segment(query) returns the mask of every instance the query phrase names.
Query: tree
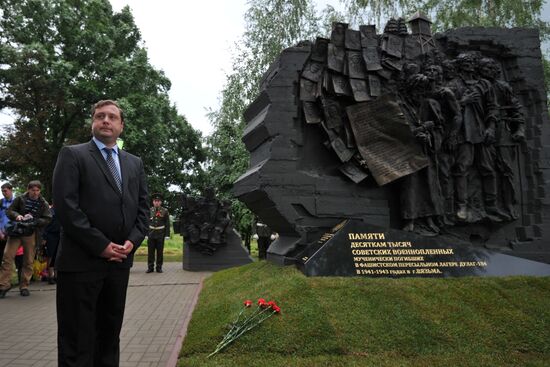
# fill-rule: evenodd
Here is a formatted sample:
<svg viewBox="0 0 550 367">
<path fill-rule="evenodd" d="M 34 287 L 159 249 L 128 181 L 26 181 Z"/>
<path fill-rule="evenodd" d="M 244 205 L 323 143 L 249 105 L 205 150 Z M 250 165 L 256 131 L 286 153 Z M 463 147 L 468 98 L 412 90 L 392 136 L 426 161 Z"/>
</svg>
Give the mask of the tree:
<svg viewBox="0 0 550 367">
<path fill-rule="evenodd" d="M 245 16 L 245 31 L 241 40 L 236 45 L 236 54 L 233 61 L 233 70 L 227 77 L 226 84 L 221 94 L 221 106 L 218 110 L 209 112 L 209 118 L 214 128 L 212 135 L 207 139 L 209 150 L 209 173 L 210 183 L 222 198 L 231 199 L 230 190 L 235 180 L 247 170 L 249 159 L 249 155 L 241 139 L 245 124 L 243 113 L 247 105 L 251 103 L 259 93 L 259 84 L 263 74 L 283 49 L 305 39 L 310 39 L 319 34 L 319 20 L 310 0 L 252 0 Z M 232 209 L 236 226 L 242 234 L 250 233 L 253 216 L 238 200 L 232 199 Z"/>
<path fill-rule="evenodd" d="M 183 186 L 188 183 L 192 172 L 202 172 L 200 164 L 204 158 L 200 133 L 191 128 L 184 117 L 178 115 L 168 98 L 170 82 L 161 71 L 155 70 L 149 63 L 146 50 L 140 46 L 141 36 L 128 7 L 114 14 L 108 0 L 0 0 L 0 109 L 9 108 L 17 115 L 14 125 L 0 140 L 0 171 L 22 184 L 38 177 L 44 184 L 43 192 L 48 196 L 51 186 L 51 176 L 58 152 L 63 145 L 85 141 L 90 138 L 90 107 L 99 99 L 117 99 L 125 111 L 126 126 L 122 137 L 127 150 L 143 158 L 150 185 L 154 190 L 163 191 L 173 184 Z"/>
<path fill-rule="evenodd" d="M 541 20 L 541 14 L 542 8 L 546 0 L 531 0 L 527 1 L 509 0 L 399 0 L 395 1 L 387 0 L 343 0 L 347 14 L 364 22 L 375 22 L 379 25 L 388 18 L 411 15 L 415 12 L 420 10 L 432 18 L 434 29 L 440 31 L 452 28 L 471 26 L 535 27 L 541 30 L 542 39 L 547 39 L 550 30 L 548 22 Z"/>
</svg>

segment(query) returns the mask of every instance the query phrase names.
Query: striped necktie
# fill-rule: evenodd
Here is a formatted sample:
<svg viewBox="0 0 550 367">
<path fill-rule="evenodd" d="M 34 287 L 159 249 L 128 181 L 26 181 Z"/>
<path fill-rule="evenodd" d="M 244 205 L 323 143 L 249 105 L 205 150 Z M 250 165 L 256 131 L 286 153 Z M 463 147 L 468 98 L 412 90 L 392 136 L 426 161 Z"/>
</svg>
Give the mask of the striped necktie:
<svg viewBox="0 0 550 367">
<path fill-rule="evenodd" d="M 121 178 L 118 171 L 113 157 L 112 150 L 111 148 L 103 148 L 107 154 L 107 158 L 106 161 L 110 171 L 116 183 L 119 192 L 122 192 L 122 187 Z"/>
</svg>

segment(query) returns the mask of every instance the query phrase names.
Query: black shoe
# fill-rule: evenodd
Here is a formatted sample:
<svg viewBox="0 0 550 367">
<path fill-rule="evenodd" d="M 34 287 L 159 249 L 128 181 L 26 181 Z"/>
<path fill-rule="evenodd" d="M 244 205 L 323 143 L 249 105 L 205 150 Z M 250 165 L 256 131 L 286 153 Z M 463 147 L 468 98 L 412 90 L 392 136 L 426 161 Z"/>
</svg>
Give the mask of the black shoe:
<svg viewBox="0 0 550 367">
<path fill-rule="evenodd" d="M 163 272 L 162 268 L 157 268 L 156 271 L 158 273 L 163 273 Z"/>
<path fill-rule="evenodd" d="M 150 268 L 146 270 L 146 273 L 152 273 L 154 270 Z"/>
<path fill-rule="evenodd" d="M 56 283 L 56 282 L 55 278 L 51 277 L 49 277 L 48 280 L 48 284 L 51 284 L 52 285 Z"/>
<path fill-rule="evenodd" d="M 0 299 L 2 298 L 6 298 L 5 297 L 7 293 L 11 288 L 11 285 L 10 287 L 4 290 L 0 290 Z"/>
<path fill-rule="evenodd" d="M 28 289 L 21 289 L 20 291 L 20 295 L 26 297 L 26 296 L 30 296 L 30 293 Z"/>
</svg>

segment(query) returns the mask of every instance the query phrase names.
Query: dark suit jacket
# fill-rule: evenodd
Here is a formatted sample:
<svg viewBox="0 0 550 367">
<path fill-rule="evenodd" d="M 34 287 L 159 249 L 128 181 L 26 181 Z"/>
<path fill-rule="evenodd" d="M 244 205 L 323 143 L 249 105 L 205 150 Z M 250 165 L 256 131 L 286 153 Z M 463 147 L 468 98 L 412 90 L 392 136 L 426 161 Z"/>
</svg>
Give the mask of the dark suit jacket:
<svg viewBox="0 0 550 367">
<path fill-rule="evenodd" d="M 94 141 L 82 144 L 63 147 L 59 154 L 53 177 L 53 200 L 62 229 L 61 238 L 55 265 L 59 271 L 103 271 L 114 264 L 99 256 L 110 242 L 123 245 L 126 239 L 132 241 L 134 248 L 126 260 L 121 263 L 115 263 L 117 267 L 128 268 L 132 266 L 134 253 L 143 240 L 148 230 L 148 195 L 143 164 L 140 158 L 119 149 L 120 166 L 123 184 L 122 195 L 118 190 L 106 162 Z"/>
</svg>

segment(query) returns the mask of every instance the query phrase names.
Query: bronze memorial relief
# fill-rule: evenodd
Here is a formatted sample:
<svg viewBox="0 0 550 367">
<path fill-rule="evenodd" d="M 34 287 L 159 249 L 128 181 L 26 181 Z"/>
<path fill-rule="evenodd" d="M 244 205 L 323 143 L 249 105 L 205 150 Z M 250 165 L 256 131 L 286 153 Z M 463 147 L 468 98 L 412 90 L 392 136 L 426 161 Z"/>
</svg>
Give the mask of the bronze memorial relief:
<svg viewBox="0 0 550 367">
<path fill-rule="evenodd" d="M 542 70 L 538 31 L 531 29 L 463 28 L 432 35 L 429 19 L 417 12 L 410 20 L 391 19 L 380 35 L 372 24 L 353 30 L 344 23 L 334 23 L 330 39 L 322 38 L 285 50 L 265 75 L 261 94 L 249 107 L 245 115 L 248 125 L 242 138 L 251 154 L 250 170 L 235 183 L 234 193 L 281 236 L 268 249 L 268 260 L 284 264 L 295 263 L 310 275 L 374 275 L 369 272 L 357 272 L 362 266 L 356 260 L 349 270 L 307 271 L 307 264 L 342 233 L 338 253 L 344 251 L 352 258 L 350 236 L 359 233 L 382 233 L 391 240 L 382 243 L 406 242 L 418 250 L 417 255 L 436 248 L 452 252 L 456 257 L 432 262 L 429 257 L 415 263 L 432 263 L 429 272 L 395 272 L 396 269 L 419 270 L 396 264 L 392 256 L 385 256 L 383 263 L 396 265 L 379 274 L 412 276 L 420 274 L 466 275 L 471 274 L 502 275 L 492 267 L 497 260 L 487 261 L 483 257 L 497 255 L 540 261 L 550 268 L 550 241 L 547 199 L 550 147 L 546 145 L 550 134 Z M 472 272 L 453 272 L 452 264 L 482 264 Z M 449 270 L 437 273 L 438 263 L 448 264 Z M 396 248 L 386 248 L 386 255 L 395 253 Z"/>
</svg>

